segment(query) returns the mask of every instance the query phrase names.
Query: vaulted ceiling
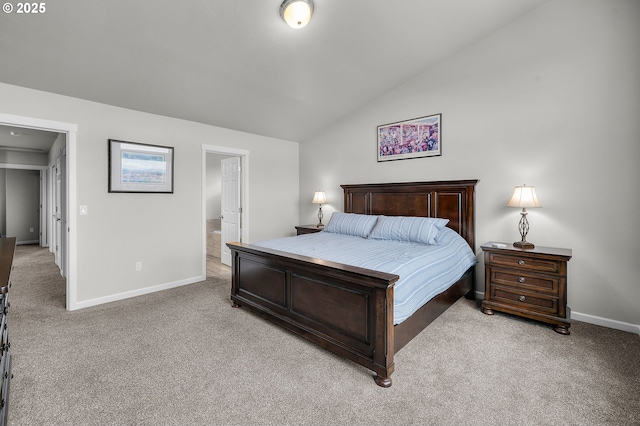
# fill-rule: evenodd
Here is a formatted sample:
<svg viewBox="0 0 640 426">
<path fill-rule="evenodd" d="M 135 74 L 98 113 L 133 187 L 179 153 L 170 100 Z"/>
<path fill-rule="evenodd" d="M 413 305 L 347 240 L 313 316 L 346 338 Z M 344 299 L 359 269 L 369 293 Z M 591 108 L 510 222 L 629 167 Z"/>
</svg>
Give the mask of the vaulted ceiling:
<svg viewBox="0 0 640 426">
<path fill-rule="evenodd" d="M 286 25 L 279 16 L 280 0 L 199 0 L 179 1 L 157 0 L 58 0 L 45 3 L 45 13 L 18 14 L 14 11 L 0 14 L 0 81 L 7 83 L 132 109 L 283 139 L 302 142 L 332 123 L 543 4 L 549 0 L 397 0 L 393 2 L 378 0 L 315 0 L 315 11 L 310 23 L 303 29 L 295 30 Z"/>
</svg>

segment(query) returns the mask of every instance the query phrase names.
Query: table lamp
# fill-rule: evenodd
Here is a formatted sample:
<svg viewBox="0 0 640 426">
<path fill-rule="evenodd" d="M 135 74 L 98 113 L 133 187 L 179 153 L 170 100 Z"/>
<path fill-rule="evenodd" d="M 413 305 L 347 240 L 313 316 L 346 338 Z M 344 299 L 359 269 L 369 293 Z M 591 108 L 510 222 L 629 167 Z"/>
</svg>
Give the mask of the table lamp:
<svg viewBox="0 0 640 426">
<path fill-rule="evenodd" d="M 524 185 L 522 186 L 516 186 L 512 196 L 508 204 L 508 207 L 522 207 L 521 217 L 519 224 L 519 229 L 521 236 L 521 241 L 515 242 L 512 244 L 516 247 L 524 249 L 531 249 L 535 247 L 535 245 L 525 240 L 529 230 L 529 224 L 527 218 L 527 213 L 526 208 L 534 208 L 541 207 L 534 188 L 533 186 L 528 186 Z"/>
<path fill-rule="evenodd" d="M 319 222 L 317 226 L 319 228 L 324 226 L 322 223 L 323 214 L 322 211 L 322 204 L 326 204 L 327 200 L 326 196 L 324 191 L 319 191 L 315 192 L 314 197 L 312 201 L 313 204 L 319 204 L 319 208 L 318 215 Z"/>
</svg>

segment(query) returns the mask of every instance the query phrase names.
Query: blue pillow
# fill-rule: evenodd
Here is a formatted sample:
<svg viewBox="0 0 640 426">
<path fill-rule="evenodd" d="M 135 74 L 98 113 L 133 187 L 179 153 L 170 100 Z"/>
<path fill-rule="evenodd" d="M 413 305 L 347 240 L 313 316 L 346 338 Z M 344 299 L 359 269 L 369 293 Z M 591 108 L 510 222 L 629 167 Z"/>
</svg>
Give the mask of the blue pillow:
<svg viewBox="0 0 640 426">
<path fill-rule="evenodd" d="M 332 215 L 328 224 L 324 230 L 326 232 L 367 238 L 371 231 L 375 226 L 379 216 L 359 214 L 335 212 Z"/>
<path fill-rule="evenodd" d="M 449 221 L 449 219 L 422 217 L 388 216 L 380 216 L 375 227 L 369 235 L 368 239 L 385 240 L 391 240 L 424 244 L 429 245 L 437 245 L 436 237 Z"/>
</svg>

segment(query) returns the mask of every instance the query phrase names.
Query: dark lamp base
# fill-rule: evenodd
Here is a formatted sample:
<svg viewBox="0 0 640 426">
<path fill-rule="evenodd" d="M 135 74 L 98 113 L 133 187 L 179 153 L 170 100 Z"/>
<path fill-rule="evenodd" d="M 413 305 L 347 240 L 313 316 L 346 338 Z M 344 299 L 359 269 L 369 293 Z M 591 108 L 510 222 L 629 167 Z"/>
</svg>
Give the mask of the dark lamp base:
<svg viewBox="0 0 640 426">
<path fill-rule="evenodd" d="M 535 248 L 534 244 L 526 241 L 520 241 L 512 243 L 515 248 L 516 247 L 523 249 L 531 249 Z"/>
</svg>

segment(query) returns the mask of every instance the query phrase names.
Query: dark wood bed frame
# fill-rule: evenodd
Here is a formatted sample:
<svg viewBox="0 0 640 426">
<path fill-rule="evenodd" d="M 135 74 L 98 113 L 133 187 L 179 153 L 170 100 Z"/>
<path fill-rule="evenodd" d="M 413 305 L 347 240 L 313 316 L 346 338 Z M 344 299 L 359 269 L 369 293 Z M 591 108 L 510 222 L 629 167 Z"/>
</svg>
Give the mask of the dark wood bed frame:
<svg viewBox="0 0 640 426">
<path fill-rule="evenodd" d="M 232 256 L 232 281 L 231 298 L 234 307 L 242 306 L 341 356 L 360 364 L 373 371 L 375 382 L 382 387 L 392 386 L 391 375 L 394 370 L 394 355 L 429 324 L 462 296 L 474 298 L 474 267 L 470 268 L 458 282 L 423 306 L 404 322 L 394 326 L 394 284 L 400 278 L 395 275 L 263 248 L 242 243 L 228 243 Z M 464 237 L 475 252 L 474 206 L 476 180 L 434 182 L 344 185 L 344 212 L 351 213 L 394 216 L 442 217 L 450 219 L 448 226 Z"/>
</svg>

